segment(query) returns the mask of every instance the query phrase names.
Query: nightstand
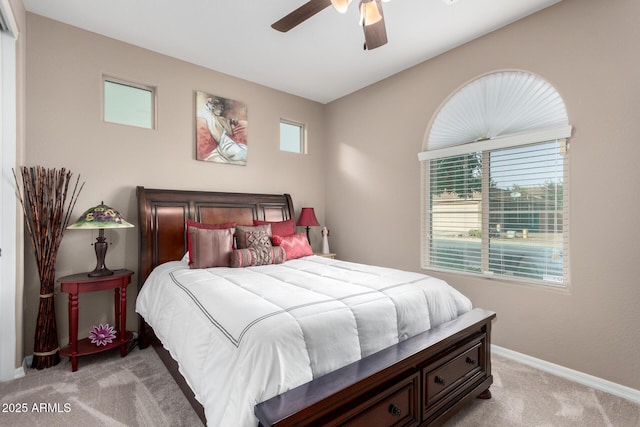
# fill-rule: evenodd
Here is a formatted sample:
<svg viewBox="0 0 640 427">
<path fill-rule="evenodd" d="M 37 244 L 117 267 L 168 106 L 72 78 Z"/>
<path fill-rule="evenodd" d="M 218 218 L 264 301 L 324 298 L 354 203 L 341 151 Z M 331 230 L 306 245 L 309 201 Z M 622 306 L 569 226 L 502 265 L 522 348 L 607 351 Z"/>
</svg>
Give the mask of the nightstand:
<svg viewBox="0 0 640 427">
<path fill-rule="evenodd" d="M 315 255 L 327 258 L 334 259 L 336 258 L 336 254 L 334 253 L 322 253 L 318 252 L 313 254 L 315 254 Z"/>
<path fill-rule="evenodd" d="M 77 358 L 83 356 L 109 350 L 119 346 L 121 358 L 127 354 L 126 348 L 128 342 L 132 340 L 133 336 L 132 332 L 126 331 L 126 289 L 130 282 L 133 271 L 123 269 L 114 271 L 112 275 L 95 277 L 90 277 L 87 272 L 62 277 L 57 280 L 61 286 L 61 291 L 69 294 L 68 310 L 69 322 L 69 345 L 60 350 L 61 356 L 71 357 L 72 372 L 77 371 Z M 114 289 L 114 302 L 116 338 L 109 344 L 98 346 L 91 342 L 88 337 L 78 341 L 78 294 L 103 290 Z"/>
</svg>

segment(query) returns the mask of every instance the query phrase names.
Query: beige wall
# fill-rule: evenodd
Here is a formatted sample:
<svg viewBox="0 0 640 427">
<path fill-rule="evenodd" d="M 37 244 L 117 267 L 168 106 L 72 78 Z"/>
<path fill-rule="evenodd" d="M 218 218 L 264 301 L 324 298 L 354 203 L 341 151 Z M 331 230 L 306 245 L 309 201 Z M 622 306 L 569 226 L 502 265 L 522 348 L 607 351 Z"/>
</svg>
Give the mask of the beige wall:
<svg viewBox="0 0 640 427">
<path fill-rule="evenodd" d="M 635 159 L 640 158 L 640 133 L 638 79 L 640 68 L 636 47 L 640 44 L 640 31 L 637 26 L 640 4 L 635 0 L 565 0 L 559 4 L 370 87 L 324 106 L 114 41 L 39 17 L 28 15 L 26 164 L 69 168 L 86 182 L 76 213 L 103 200 L 121 211 L 127 219 L 137 224 L 134 186 L 291 193 L 297 209 L 312 204 L 331 230 L 331 248 L 340 258 L 419 271 L 420 223 L 420 169 L 417 159 L 428 124 L 442 102 L 462 84 L 486 72 L 502 69 L 522 69 L 544 77 L 563 95 L 574 131 L 571 141 L 571 290 L 563 292 L 455 275 L 438 274 L 473 299 L 474 305 L 498 312 L 493 343 L 640 390 L 640 332 L 640 292 L 634 264 L 640 251 L 640 227 L 636 227 L 640 196 L 633 186 L 639 182 Z M 249 165 L 244 167 L 209 164 L 193 160 L 193 92 L 197 89 L 248 102 L 250 118 Z M 159 87 L 158 130 L 150 131 L 100 122 L 100 76 L 102 72 Z M 72 231 L 65 234 L 58 264 L 58 276 L 94 267 L 90 232 Z M 280 116 L 309 123 L 309 155 L 297 156 L 277 151 L 278 123 Z M 137 269 L 137 229 L 115 233 L 107 258 L 107 266 Z M 25 355 L 32 349 L 37 279 L 28 258 L 26 268 Z M 81 329 L 102 319 L 89 316 L 89 309 L 99 314 L 108 298 L 103 295 L 84 295 L 81 304 Z M 57 297 L 61 345 L 67 344 L 66 302 Z M 612 213 L 607 202 L 593 198 L 603 193 L 619 207 Z M 133 295 L 129 302 L 129 327 L 134 328 Z"/>
<path fill-rule="evenodd" d="M 324 110 L 322 105 L 135 47 L 28 13 L 27 88 L 25 164 L 67 168 L 86 182 L 73 215 L 73 221 L 86 209 L 103 201 L 121 212 L 128 221 L 137 224 L 135 187 L 251 192 L 291 193 L 297 213 L 302 206 L 315 206 L 319 221 L 323 222 L 325 189 L 324 170 Z M 249 115 L 249 146 L 247 167 L 195 161 L 195 90 L 202 91 L 246 102 Z M 101 77 L 102 73 L 136 82 L 157 86 L 158 97 L 156 131 L 101 122 Z M 92 244 L 97 234 L 90 231 L 68 230 L 62 242 L 57 263 L 56 276 L 91 270 L 96 266 Z M 137 270 L 138 229 L 127 229 L 112 233 L 106 261 L 107 267 Z M 30 249 L 26 253 L 25 279 L 24 352 L 29 355 L 32 350 L 38 298 L 38 279 Z M 113 298 L 106 292 L 80 295 L 80 334 L 85 336 L 88 328 L 100 321 L 109 321 Z M 279 118 L 286 118 L 308 124 L 308 155 L 299 155 L 279 151 Z M 65 346 L 68 341 L 66 294 L 57 294 L 56 302 L 60 344 Z M 135 329 L 137 320 L 134 310 L 136 286 L 131 286 L 128 295 L 128 328 Z M 319 230 L 314 230 L 316 243 L 320 242 Z"/>
<path fill-rule="evenodd" d="M 502 69 L 520 69 L 539 74 L 556 88 L 564 99 L 574 131 L 571 140 L 570 177 L 571 289 L 567 293 L 503 282 L 437 273 L 471 298 L 475 306 L 496 310 L 495 344 L 640 390 L 640 341 L 640 291 L 637 268 L 640 251 L 640 229 L 637 218 L 640 207 L 639 179 L 640 91 L 639 27 L 640 1 L 566 0 L 523 20 L 328 105 L 327 110 L 327 223 L 331 230 L 332 248 L 341 258 L 419 271 L 420 237 L 420 169 L 416 154 L 422 150 L 425 131 L 441 103 L 462 84 L 484 73 Z M 614 199 L 616 210 L 610 209 Z"/>
</svg>

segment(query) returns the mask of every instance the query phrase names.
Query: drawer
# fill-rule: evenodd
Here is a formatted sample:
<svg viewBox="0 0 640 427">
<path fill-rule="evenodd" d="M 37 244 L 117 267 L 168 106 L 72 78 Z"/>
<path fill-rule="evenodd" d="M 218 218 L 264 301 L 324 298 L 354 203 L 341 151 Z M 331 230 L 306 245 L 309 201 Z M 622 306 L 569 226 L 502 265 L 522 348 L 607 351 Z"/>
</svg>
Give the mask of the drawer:
<svg viewBox="0 0 640 427">
<path fill-rule="evenodd" d="M 481 353 L 483 340 L 474 340 L 455 352 L 443 363 L 436 367 L 430 366 L 423 370 L 424 374 L 424 403 L 427 408 L 445 396 L 454 389 L 482 371 L 481 364 Z"/>
<path fill-rule="evenodd" d="M 358 407 L 351 413 L 352 417 L 343 423 L 338 424 L 351 427 L 359 426 L 368 427 L 413 426 L 419 424 L 420 415 L 419 402 L 419 387 L 420 375 L 418 372 L 398 382 L 394 383 Z"/>
</svg>

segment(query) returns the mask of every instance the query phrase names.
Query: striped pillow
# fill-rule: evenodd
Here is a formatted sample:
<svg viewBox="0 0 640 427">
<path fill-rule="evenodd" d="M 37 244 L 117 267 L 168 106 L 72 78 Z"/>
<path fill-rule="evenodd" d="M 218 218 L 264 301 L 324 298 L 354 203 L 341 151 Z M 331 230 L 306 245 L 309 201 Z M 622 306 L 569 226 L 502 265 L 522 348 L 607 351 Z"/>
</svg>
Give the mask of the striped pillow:
<svg viewBox="0 0 640 427">
<path fill-rule="evenodd" d="M 261 250 L 254 248 L 239 249 L 232 251 L 230 258 L 230 267 L 234 268 L 281 263 L 285 261 L 285 252 L 283 248 L 275 246 L 270 246 Z"/>
</svg>

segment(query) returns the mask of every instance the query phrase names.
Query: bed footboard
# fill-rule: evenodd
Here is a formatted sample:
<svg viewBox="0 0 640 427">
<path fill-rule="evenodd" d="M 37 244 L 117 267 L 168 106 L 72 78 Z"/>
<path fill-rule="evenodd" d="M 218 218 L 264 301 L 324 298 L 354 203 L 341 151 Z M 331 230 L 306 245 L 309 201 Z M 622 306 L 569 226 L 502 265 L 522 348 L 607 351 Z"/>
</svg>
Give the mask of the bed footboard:
<svg viewBox="0 0 640 427">
<path fill-rule="evenodd" d="M 287 392 L 259 404 L 255 407 L 255 414 L 263 427 L 315 425 L 329 426 L 346 424 L 353 425 L 370 425 L 373 419 L 376 425 L 439 425 L 472 399 L 486 394 L 492 382 L 490 351 L 491 321 L 497 316 L 492 312 L 476 309 L 453 320 Z"/>
</svg>

